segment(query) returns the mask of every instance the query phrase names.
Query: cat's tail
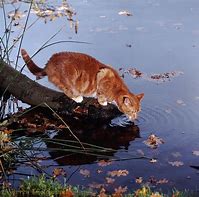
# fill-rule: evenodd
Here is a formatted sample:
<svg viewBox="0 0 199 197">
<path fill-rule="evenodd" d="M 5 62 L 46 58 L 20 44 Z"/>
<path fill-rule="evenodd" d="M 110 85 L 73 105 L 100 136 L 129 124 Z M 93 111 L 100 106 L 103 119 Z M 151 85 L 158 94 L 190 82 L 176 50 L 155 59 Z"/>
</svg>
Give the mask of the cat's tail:
<svg viewBox="0 0 199 197">
<path fill-rule="evenodd" d="M 31 73 L 35 75 L 37 79 L 43 78 L 42 77 L 47 75 L 44 69 L 41 68 L 36 65 L 33 61 L 28 54 L 25 49 L 21 49 L 21 54 L 23 59 Z"/>
</svg>

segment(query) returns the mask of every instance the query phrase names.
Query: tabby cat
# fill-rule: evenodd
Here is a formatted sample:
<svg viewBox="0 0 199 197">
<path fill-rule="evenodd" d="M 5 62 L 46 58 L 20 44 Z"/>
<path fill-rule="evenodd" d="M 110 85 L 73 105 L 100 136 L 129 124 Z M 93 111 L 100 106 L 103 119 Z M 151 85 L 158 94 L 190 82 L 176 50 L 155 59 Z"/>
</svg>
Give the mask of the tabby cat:
<svg viewBox="0 0 199 197">
<path fill-rule="evenodd" d="M 47 75 L 49 80 L 53 83 L 59 88 L 70 98 L 77 102 L 82 102 L 83 97 L 97 97 L 99 104 L 105 106 L 109 103 L 115 103 L 120 111 L 128 116 L 131 121 L 137 118 L 137 114 L 141 109 L 140 102 L 144 95 L 143 93 L 136 95 L 130 92 L 117 72 L 113 68 L 102 63 L 90 56 L 85 54 L 74 52 L 62 52 L 54 54 L 49 60 L 46 65 L 43 69 L 38 67 L 31 59 L 26 51 L 22 48 L 21 53 L 23 58 L 30 72 L 37 76 L 35 78 L 39 79 Z"/>
</svg>

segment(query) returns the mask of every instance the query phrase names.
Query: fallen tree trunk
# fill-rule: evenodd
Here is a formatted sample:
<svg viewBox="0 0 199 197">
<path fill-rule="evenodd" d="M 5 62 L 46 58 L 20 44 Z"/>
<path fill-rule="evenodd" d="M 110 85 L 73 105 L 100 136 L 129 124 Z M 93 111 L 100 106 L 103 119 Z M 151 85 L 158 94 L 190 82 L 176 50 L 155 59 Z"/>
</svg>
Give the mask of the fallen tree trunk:
<svg viewBox="0 0 199 197">
<path fill-rule="evenodd" d="M 30 79 L 26 76 L 13 68 L 4 62 L 0 60 L 0 90 L 7 91 L 15 97 L 23 102 L 28 104 L 32 106 L 36 106 L 39 105 L 43 107 L 47 107 L 48 106 L 58 112 L 66 113 L 70 115 L 76 115 L 89 118 L 96 119 L 110 119 L 120 114 L 119 110 L 115 106 L 110 104 L 105 107 L 100 106 L 96 101 L 96 99 L 92 98 L 84 98 L 84 101 L 81 103 L 77 103 L 72 100 L 62 93 L 53 90 L 43 86 Z"/>
</svg>

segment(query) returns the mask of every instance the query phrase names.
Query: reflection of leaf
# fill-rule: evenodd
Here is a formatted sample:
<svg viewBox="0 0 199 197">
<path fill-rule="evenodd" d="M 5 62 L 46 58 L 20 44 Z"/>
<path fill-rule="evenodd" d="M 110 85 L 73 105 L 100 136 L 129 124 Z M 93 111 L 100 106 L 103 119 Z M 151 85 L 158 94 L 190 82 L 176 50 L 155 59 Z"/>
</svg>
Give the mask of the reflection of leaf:
<svg viewBox="0 0 199 197">
<path fill-rule="evenodd" d="M 85 177 L 90 177 L 90 171 L 86 169 L 81 169 L 80 172 L 80 174 L 84 176 Z"/>
<path fill-rule="evenodd" d="M 192 155 L 199 156 L 199 150 L 191 152 L 194 154 Z"/>
<path fill-rule="evenodd" d="M 183 166 L 185 164 L 181 161 L 175 161 L 171 162 L 167 162 L 173 166 L 178 167 Z"/>
<path fill-rule="evenodd" d="M 117 176 L 118 177 L 122 176 L 126 176 L 130 173 L 126 170 L 115 170 L 113 171 L 109 171 L 108 174 L 109 175 L 113 177 Z"/>
</svg>

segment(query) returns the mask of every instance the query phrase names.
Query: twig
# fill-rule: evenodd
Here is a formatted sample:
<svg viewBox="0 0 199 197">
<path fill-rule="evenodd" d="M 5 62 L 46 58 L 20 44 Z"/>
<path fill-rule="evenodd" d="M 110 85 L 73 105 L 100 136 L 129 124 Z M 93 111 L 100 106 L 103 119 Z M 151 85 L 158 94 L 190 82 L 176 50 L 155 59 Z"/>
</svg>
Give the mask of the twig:
<svg viewBox="0 0 199 197">
<path fill-rule="evenodd" d="M 78 141 L 84 150 L 86 150 L 82 143 L 79 139 L 72 131 L 68 125 L 66 123 L 53 109 L 46 103 L 43 104 L 45 105 L 59 118 L 70 132 L 74 138 Z"/>
</svg>

